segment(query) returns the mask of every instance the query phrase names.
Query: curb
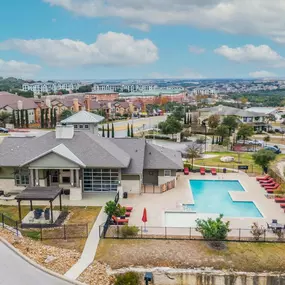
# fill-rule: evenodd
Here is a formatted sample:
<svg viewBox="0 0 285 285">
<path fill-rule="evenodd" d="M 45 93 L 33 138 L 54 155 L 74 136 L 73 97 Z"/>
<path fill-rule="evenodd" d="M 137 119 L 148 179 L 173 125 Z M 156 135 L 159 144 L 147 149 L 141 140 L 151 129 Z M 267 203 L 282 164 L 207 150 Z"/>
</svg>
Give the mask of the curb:
<svg viewBox="0 0 285 285">
<path fill-rule="evenodd" d="M 52 271 L 40 265 L 26 256 L 18 250 L 3 238 L 1 236 L 0 238 L 0 242 L 1 242 L 6 246 L 20 257 L 25 261 L 27 262 L 38 269 L 52 276 L 75 285 L 87 285 L 84 283 L 82 283 L 78 281 L 70 279 L 58 273 Z"/>
</svg>

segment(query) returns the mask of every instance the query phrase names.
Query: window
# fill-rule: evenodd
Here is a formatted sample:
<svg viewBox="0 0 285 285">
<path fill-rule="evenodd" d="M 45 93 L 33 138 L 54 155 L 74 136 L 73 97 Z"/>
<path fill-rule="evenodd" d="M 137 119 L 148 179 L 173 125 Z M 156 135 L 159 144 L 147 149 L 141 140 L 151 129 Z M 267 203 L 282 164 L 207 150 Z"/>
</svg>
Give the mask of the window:
<svg viewBox="0 0 285 285">
<path fill-rule="evenodd" d="M 25 186 L 29 185 L 29 180 L 30 182 L 29 175 L 29 170 L 27 169 L 17 169 L 15 172 L 15 184 L 18 186 L 23 185 L 21 186 Z"/>
<path fill-rule="evenodd" d="M 119 170 L 117 169 L 85 169 L 84 172 L 84 180 L 83 178 L 84 186 L 84 191 L 90 192 L 101 191 L 117 191 L 117 187 L 119 179 Z"/>
<path fill-rule="evenodd" d="M 85 129 L 89 129 L 89 125 L 85 125 L 84 127 Z"/>
<path fill-rule="evenodd" d="M 78 125 L 75 124 L 74 127 L 76 130 L 78 127 Z"/>
<path fill-rule="evenodd" d="M 171 170 L 164 170 L 164 176 L 171 176 Z"/>
<path fill-rule="evenodd" d="M 83 129 L 83 125 L 79 125 L 79 128 L 82 129 Z"/>
</svg>

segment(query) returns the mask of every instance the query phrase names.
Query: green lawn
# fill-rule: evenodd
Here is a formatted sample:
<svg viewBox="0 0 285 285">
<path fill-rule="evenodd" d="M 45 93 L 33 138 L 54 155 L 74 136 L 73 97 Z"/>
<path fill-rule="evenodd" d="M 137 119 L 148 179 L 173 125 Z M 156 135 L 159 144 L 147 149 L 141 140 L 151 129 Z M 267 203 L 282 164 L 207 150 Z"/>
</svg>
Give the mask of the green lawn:
<svg viewBox="0 0 285 285">
<path fill-rule="evenodd" d="M 232 168 L 237 169 L 238 165 L 248 165 L 249 167 L 249 172 L 253 172 L 258 174 L 262 173 L 262 171 L 261 167 L 255 164 L 253 160 L 252 155 L 251 153 L 242 153 L 238 154 L 234 152 L 209 152 L 205 154 L 217 155 L 216 157 L 203 159 L 195 159 L 193 164 L 200 165 L 212 166 L 221 167 Z M 231 156 L 235 158 L 235 162 L 222 162 L 221 163 L 220 158 L 224 156 Z M 279 155 L 278 155 L 275 162 L 280 161 L 280 160 L 285 158 L 285 154 L 281 154 Z M 240 156 L 240 163 L 238 163 L 238 156 Z"/>
</svg>

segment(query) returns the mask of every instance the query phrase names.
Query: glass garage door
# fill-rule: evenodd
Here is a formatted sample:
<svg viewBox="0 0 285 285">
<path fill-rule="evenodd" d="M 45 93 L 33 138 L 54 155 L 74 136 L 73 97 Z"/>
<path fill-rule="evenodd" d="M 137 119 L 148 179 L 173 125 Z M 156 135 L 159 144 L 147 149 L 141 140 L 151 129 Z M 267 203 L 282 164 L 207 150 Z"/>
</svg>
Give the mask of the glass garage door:
<svg viewBox="0 0 285 285">
<path fill-rule="evenodd" d="M 111 191 L 117 191 L 117 187 L 119 179 L 119 173 L 118 169 L 85 169 L 84 172 L 84 177 L 83 181 L 84 185 L 84 191 L 89 192 L 102 191 L 106 192 Z"/>
</svg>

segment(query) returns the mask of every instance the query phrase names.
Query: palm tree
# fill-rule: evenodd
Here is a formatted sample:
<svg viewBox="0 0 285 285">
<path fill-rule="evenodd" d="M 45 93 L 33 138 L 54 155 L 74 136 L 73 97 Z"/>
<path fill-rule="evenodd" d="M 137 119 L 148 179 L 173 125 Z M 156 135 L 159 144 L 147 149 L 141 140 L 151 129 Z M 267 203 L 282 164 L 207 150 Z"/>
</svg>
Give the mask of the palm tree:
<svg viewBox="0 0 285 285">
<path fill-rule="evenodd" d="M 201 150 L 201 146 L 197 144 L 192 144 L 192 145 L 188 147 L 187 152 L 190 159 L 191 157 L 192 161 L 192 168 L 193 170 L 194 158 L 196 158 L 200 157 Z"/>
</svg>

